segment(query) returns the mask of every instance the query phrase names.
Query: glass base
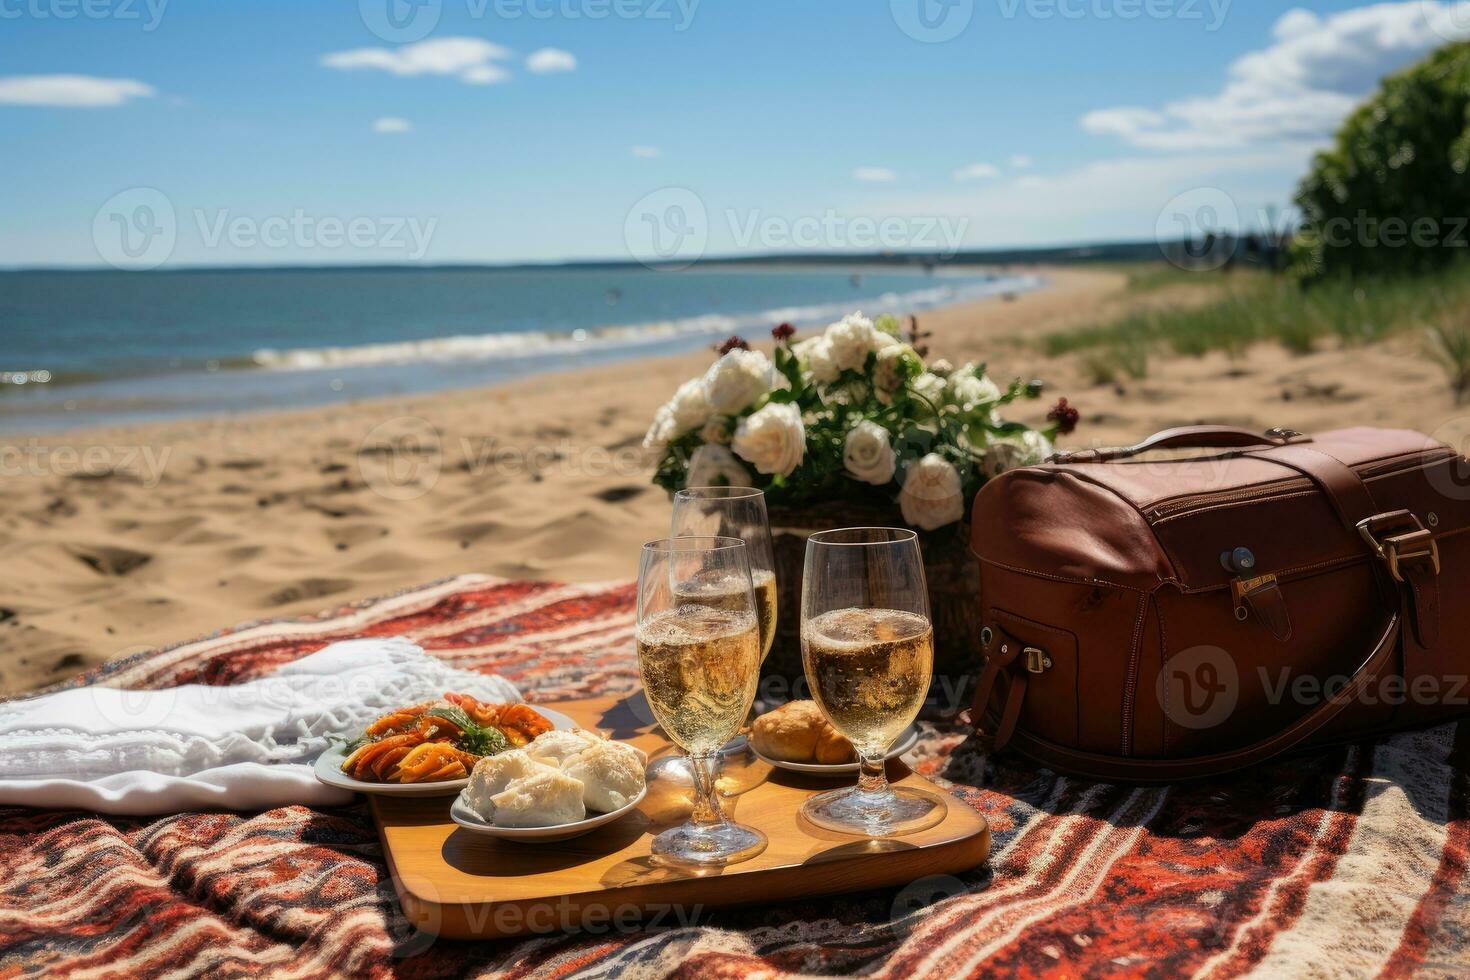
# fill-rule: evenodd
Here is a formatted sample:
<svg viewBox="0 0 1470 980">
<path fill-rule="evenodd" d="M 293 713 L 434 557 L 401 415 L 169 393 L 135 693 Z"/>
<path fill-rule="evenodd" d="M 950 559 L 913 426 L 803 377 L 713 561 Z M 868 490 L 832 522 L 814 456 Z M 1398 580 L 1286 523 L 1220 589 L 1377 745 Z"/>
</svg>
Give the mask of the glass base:
<svg viewBox="0 0 1470 980">
<path fill-rule="evenodd" d="M 687 823 L 663 832 L 654 838 L 651 845 L 652 860 L 655 864 L 694 868 L 714 868 L 745 861 L 762 853 L 767 848 L 768 838 L 759 831 L 743 825 L 727 822 L 703 825 Z"/>
<path fill-rule="evenodd" d="M 942 822 L 947 812 L 947 805 L 939 796 L 906 787 L 889 788 L 881 792 L 865 792 L 855 786 L 819 794 L 808 799 L 801 809 L 802 816 L 817 827 L 835 832 L 877 838 L 905 835 L 928 829 Z"/>
</svg>

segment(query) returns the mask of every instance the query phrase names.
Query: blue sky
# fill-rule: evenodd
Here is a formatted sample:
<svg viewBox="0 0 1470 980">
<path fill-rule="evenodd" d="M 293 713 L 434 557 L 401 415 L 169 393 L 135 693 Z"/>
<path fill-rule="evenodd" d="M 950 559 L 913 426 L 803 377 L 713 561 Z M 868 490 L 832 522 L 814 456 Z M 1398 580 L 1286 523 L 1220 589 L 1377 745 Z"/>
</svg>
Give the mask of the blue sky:
<svg viewBox="0 0 1470 980">
<path fill-rule="evenodd" d="M 654 222 L 696 222 L 704 255 L 810 248 L 873 250 L 872 227 L 888 227 L 880 245 L 981 247 L 1150 238 L 1183 198 L 1187 215 L 1234 211 L 1234 224 L 1257 225 L 1268 207 L 1285 205 L 1312 151 L 1379 78 L 1451 38 L 1470 35 L 1470 4 L 1319 2 L 1298 8 L 1249 0 L 891 0 L 421 0 L 396 8 L 423 17 L 397 36 L 384 25 L 388 0 L 310 3 L 293 0 L 0 0 L 0 179 L 7 217 L 0 227 L 0 266 L 97 265 L 108 259 L 109 202 L 121 200 L 129 217 L 140 187 L 166 201 L 174 230 L 165 265 L 626 259 L 640 250 L 640 208 L 652 202 Z M 943 40 L 916 39 L 920 3 Z M 331 222 L 358 230 L 344 243 Z"/>
</svg>

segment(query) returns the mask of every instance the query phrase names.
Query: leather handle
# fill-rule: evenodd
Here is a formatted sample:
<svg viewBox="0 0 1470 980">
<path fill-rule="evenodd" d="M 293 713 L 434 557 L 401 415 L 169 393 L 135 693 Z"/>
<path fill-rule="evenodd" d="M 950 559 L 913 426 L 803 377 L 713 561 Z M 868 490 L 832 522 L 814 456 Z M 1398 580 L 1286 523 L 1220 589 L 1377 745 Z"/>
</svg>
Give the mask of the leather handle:
<svg viewBox="0 0 1470 980">
<path fill-rule="evenodd" d="M 1395 658 L 1401 626 L 1401 616 L 1394 613 L 1368 656 L 1361 664 L 1348 682 L 1332 697 L 1267 739 L 1230 751 L 1209 756 L 1180 759 L 1130 759 L 1079 752 L 1051 744 L 1020 730 L 1014 731 L 1011 741 L 1022 751 L 1048 764 L 1124 781 L 1158 782 L 1223 774 L 1263 762 L 1299 746 L 1360 697 Z"/>
<path fill-rule="evenodd" d="M 1252 448 L 1277 447 L 1304 440 L 1301 434 L 1285 430 L 1275 430 L 1262 434 L 1242 428 L 1214 425 L 1200 425 L 1172 428 L 1158 432 L 1132 446 L 1081 450 L 1054 454 L 1047 462 L 1058 464 L 1094 463 L 1125 459 L 1158 449 L 1173 448 Z"/>
</svg>

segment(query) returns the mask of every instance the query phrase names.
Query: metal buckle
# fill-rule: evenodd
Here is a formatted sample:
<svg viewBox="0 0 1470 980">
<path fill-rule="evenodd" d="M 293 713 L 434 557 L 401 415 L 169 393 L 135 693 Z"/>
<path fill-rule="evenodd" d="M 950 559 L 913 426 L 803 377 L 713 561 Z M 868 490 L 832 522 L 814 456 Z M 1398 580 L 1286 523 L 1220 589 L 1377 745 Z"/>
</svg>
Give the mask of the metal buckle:
<svg viewBox="0 0 1470 980">
<path fill-rule="evenodd" d="M 1258 588 L 1277 582 L 1277 576 L 1273 574 L 1267 574 L 1247 579 L 1237 578 L 1231 581 L 1234 603 L 1238 607 L 1243 606 L 1243 600 L 1247 594 L 1254 591 Z"/>
<path fill-rule="evenodd" d="M 1393 578 L 1401 584 L 1405 581 L 1401 568 L 1402 562 L 1428 558 L 1435 574 L 1440 574 L 1441 566 L 1438 547 L 1433 535 L 1408 509 L 1375 515 L 1360 522 L 1357 526 L 1360 534 L 1379 558 L 1385 561 Z M 1384 531 L 1399 531 L 1380 537 Z"/>
<path fill-rule="evenodd" d="M 1032 674 L 1040 674 L 1052 666 L 1052 661 L 1045 651 L 1035 647 L 1024 647 L 1023 652 L 1026 659 L 1026 669 Z"/>
</svg>

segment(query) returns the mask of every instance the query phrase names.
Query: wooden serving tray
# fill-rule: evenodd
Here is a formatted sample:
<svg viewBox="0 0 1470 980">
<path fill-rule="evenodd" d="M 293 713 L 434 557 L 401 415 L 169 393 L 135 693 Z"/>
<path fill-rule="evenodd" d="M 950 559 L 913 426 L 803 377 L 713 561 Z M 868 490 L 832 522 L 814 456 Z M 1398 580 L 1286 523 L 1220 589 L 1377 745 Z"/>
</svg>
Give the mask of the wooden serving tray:
<svg viewBox="0 0 1470 980">
<path fill-rule="evenodd" d="M 760 829 L 769 837 L 768 849 L 753 859 L 718 870 L 697 873 L 654 866 L 648 857 L 651 837 L 688 817 L 688 791 L 669 779 L 651 780 L 648 794 L 635 812 L 582 838 L 541 845 L 498 840 L 460 829 L 448 816 L 453 796 L 431 798 L 371 797 L 371 804 L 395 887 L 408 920 L 425 932 L 450 938 L 494 938 L 580 929 L 632 928 L 642 921 L 685 924 L 709 908 L 906 884 L 923 877 L 975 868 L 989 857 L 990 835 L 985 818 L 896 761 L 889 765 L 894 784 L 925 789 L 945 797 L 949 813 L 940 825 L 916 834 L 876 842 L 827 832 L 799 819 L 798 809 L 812 793 L 843 785 L 839 781 L 800 776 L 758 762 L 727 761 L 719 782 L 724 809 L 735 819 Z M 643 698 L 637 693 L 629 698 L 564 702 L 553 706 L 586 726 L 645 749 L 653 762 L 678 753 L 632 706 Z"/>
</svg>

